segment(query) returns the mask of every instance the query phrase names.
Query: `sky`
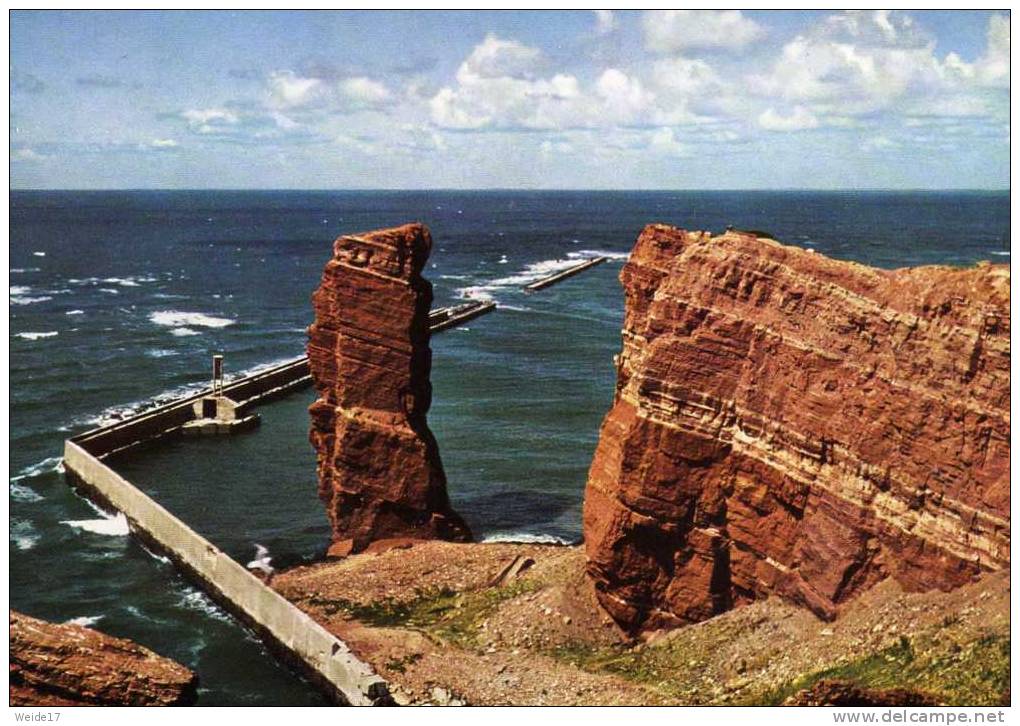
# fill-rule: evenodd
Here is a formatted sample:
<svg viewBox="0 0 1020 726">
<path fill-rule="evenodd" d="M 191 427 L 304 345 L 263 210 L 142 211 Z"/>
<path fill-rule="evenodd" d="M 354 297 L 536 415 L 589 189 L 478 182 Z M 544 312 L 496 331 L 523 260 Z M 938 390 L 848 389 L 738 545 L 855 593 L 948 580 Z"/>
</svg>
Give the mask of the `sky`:
<svg viewBox="0 0 1020 726">
<path fill-rule="evenodd" d="M 1006 189 L 1009 184 L 1009 13 L 1004 11 L 688 11 L 627 12 L 253 11 L 11 12 L 11 184 L 13 188 L 282 188 L 765 189 Z"/>
</svg>

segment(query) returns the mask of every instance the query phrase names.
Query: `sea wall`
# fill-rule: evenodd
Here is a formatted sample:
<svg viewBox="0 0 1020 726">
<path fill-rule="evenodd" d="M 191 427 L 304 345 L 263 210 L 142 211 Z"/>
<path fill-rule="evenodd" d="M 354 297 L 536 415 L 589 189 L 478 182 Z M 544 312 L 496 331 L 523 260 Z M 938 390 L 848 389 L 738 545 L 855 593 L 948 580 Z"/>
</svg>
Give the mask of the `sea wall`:
<svg viewBox="0 0 1020 726">
<path fill-rule="evenodd" d="M 210 595 L 254 629 L 278 651 L 298 665 L 337 702 L 355 705 L 381 705 L 390 703 L 388 685 L 370 667 L 351 653 L 347 645 L 269 587 L 239 564 L 138 489 L 73 439 L 65 442 L 64 460 L 67 471 L 88 496 L 124 514 L 134 533 L 155 546 L 196 579 Z M 176 412 L 165 412 L 173 422 Z"/>
<path fill-rule="evenodd" d="M 210 387 L 197 393 L 148 410 L 119 422 L 97 428 L 72 437 L 74 441 L 99 458 L 124 451 L 140 444 L 178 432 L 183 426 L 194 419 L 193 404 L 214 392 Z M 301 357 L 225 384 L 221 393 L 239 404 L 238 415 L 244 415 L 255 406 L 311 384 L 307 357 Z"/>
</svg>

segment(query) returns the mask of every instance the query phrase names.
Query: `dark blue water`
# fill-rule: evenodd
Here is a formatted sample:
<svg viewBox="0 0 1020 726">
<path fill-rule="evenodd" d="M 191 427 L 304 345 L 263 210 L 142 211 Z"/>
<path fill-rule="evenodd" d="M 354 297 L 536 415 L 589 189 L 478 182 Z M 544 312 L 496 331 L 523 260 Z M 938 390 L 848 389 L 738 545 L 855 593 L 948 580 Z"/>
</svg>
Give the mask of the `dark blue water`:
<svg viewBox="0 0 1020 726">
<path fill-rule="evenodd" d="M 428 223 L 436 241 L 426 274 L 434 282 L 437 306 L 466 297 L 498 299 L 500 310 L 434 338 L 434 404 L 429 419 L 440 445 L 454 503 L 480 537 L 579 537 L 582 489 L 602 417 L 611 402 L 623 300 L 616 276 L 642 225 L 655 221 L 720 232 L 726 225 L 765 230 L 781 239 L 828 255 L 884 267 L 1009 261 L 1009 193 L 502 192 L 14 192 L 11 199 L 11 458 L 11 606 L 54 621 L 90 617 L 106 632 L 130 637 L 197 670 L 202 680 L 201 704 L 320 704 L 315 692 L 268 656 L 258 643 L 177 574 L 128 537 L 101 534 L 105 521 L 65 486 L 58 461 L 64 438 L 159 394 L 203 385 L 211 353 L 224 352 L 229 370 L 239 371 L 302 353 L 311 312 L 309 300 L 336 235 L 418 220 Z M 266 543 L 279 563 L 315 558 L 328 539 L 328 525 L 315 495 L 314 458 L 307 441 L 307 392 L 260 409 L 264 423 L 255 434 L 168 443 L 117 463 L 117 468 L 233 556 L 246 562 L 254 541 Z M 524 295 L 519 285 L 597 251 L 613 255 L 611 262 L 536 295 Z"/>
</svg>

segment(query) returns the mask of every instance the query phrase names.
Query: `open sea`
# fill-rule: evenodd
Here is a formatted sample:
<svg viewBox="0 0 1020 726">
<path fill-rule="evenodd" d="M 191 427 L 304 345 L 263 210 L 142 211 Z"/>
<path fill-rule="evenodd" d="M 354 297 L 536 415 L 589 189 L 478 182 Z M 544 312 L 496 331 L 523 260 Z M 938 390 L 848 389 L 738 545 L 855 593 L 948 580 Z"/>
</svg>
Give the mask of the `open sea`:
<svg viewBox="0 0 1020 726">
<path fill-rule="evenodd" d="M 93 623 L 108 634 L 129 637 L 198 671 L 201 679 L 199 705 L 310 705 L 324 702 L 314 689 L 272 658 L 258 641 L 161 560 L 65 486 L 60 460 L 64 438 L 130 411 L 157 395 L 168 396 L 206 385 L 212 353 L 223 353 L 230 373 L 301 355 L 311 317 L 310 298 L 337 235 L 421 220 L 430 226 L 435 245 L 426 270 L 439 307 L 465 298 L 497 300 L 498 310 L 432 339 L 434 403 L 428 420 L 439 442 L 453 502 L 479 537 L 579 541 L 582 493 L 601 420 L 611 403 L 623 307 L 619 271 L 642 226 L 653 221 L 719 232 L 727 225 L 768 231 L 779 239 L 834 257 L 888 268 L 929 264 L 970 265 L 980 260 L 1009 263 L 1009 193 L 625 192 L 394 192 L 69 191 L 11 193 L 10 212 L 10 595 L 12 608 L 49 620 Z M 251 559 L 254 541 L 267 545 L 277 565 L 311 560 L 324 550 L 330 530 L 316 495 L 314 456 L 307 440 L 309 390 L 260 408 L 262 427 L 242 436 L 166 442 L 118 462 L 117 469 L 242 563 Z M 536 294 L 524 294 L 519 286 L 595 253 L 611 256 L 611 261 Z"/>
</svg>

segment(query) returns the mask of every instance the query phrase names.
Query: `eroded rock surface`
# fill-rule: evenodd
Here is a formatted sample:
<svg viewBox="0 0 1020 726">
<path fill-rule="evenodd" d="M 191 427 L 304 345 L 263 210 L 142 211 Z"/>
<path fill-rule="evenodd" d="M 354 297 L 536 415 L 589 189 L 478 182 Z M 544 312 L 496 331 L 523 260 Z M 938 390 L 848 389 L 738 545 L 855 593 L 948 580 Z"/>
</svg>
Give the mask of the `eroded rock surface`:
<svg viewBox="0 0 1020 726">
<path fill-rule="evenodd" d="M 643 231 L 621 276 L 626 292 L 626 313 L 615 403 L 604 421 L 585 496 L 584 528 L 588 565 L 602 604 L 618 622 L 633 631 L 688 624 L 769 594 L 778 594 L 831 620 L 842 602 L 890 576 L 910 590 L 949 589 L 1009 563 L 1009 269 L 985 264 L 969 269 L 926 267 L 888 271 L 840 261 L 735 230 L 717 237 L 653 224 Z"/>
<path fill-rule="evenodd" d="M 131 706 L 186 705 L 195 702 L 198 679 L 190 670 L 129 640 L 113 637 L 83 626 L 51 623 L 10 611 L 10 705 L 48 706 L 67 705 L 118 705 Z"/>
<path fill-rule="evenodd" d="M 309 329 L 308 351 L 311 371 L 319 396 L 310 408 L 312 421 L 310 439 L 318 455 L 319 496 L 325 505 L 333 530 L 332 554 L 343 555 L 362 550 L 375 540 L 439 538 L 462 541 L 471 539 L 467 526 L 450 506 L 439 450 L 425 419 L 431 402 L 429 329 L 428 320 L 433 287 L 420 275 L 431 249 L 431 236 L 423 224 L 410 225 L 338 238 L 319 287 L 313 296 L 315 320 Z"/>
</svg>

